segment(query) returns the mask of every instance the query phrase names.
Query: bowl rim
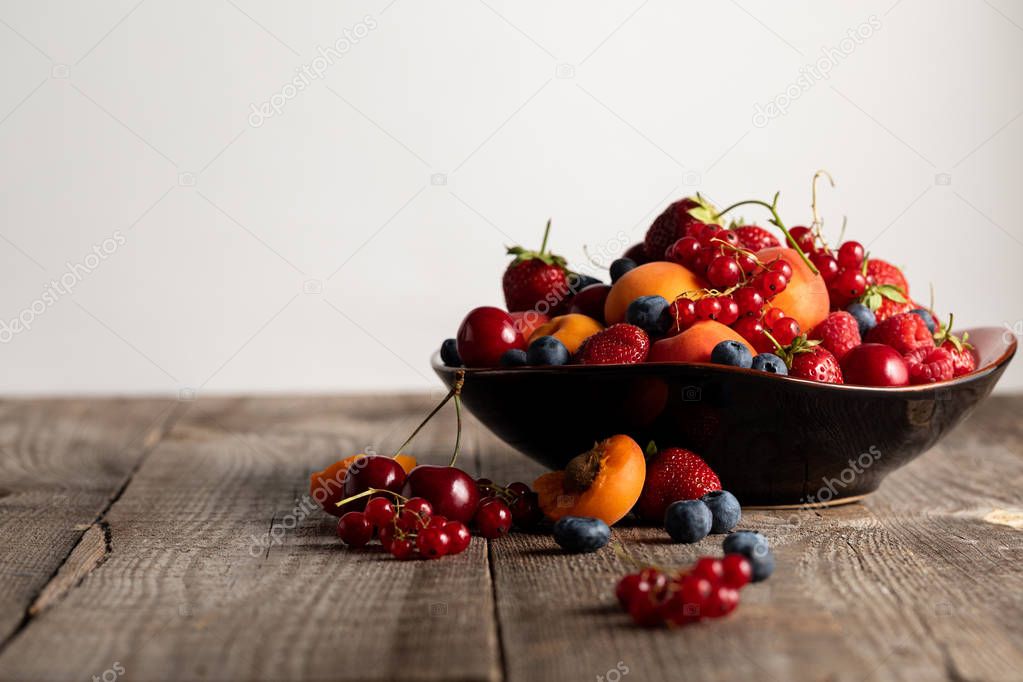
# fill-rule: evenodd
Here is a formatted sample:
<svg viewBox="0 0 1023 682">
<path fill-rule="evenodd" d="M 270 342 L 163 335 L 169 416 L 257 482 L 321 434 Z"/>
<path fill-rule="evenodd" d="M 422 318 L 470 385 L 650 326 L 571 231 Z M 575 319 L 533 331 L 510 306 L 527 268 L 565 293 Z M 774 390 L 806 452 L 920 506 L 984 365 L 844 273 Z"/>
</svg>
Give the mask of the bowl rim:
<svg viewBox="0 0 1023 682">
<path fill-rule="evenodd" d="M 630 371 L 635 368 L 698 368 L 725 373 L 753 376 L 763 379 L 812 386 L 820 390 L 849 391 L 864 391 L 888 394 L 917 393 L 952 387 L 980 379 L 1005 366 L 1014 357 L 1019 342 L 1014 334 L 1009 334 L 1010 339 L 1001 355 L 970 373 L 950 380 L 935 383 L 896 387 L 883 387 L 848 384 L 832 384 L 783 375 L 776 375 L 756 370 L 711 363 L 671 362 L 649 362 L 634 364 L 592 365 L 571 365 L 524 367 L 484 367 L 480 368 L 450 367 L 441 363 L 439 350 L 431 355 L 431 365 L 436 373 L 453 374 L 463 370 L 467 377 L 477 375 L 493 376 L 512 375 L 520 376 L 524 374 L 533 375 L 573 373 L 600 373 Z M 974 336 L 986 332 L 1009 332 L 997 327 L 977 327 L 961 331 Z"/>
</svg>

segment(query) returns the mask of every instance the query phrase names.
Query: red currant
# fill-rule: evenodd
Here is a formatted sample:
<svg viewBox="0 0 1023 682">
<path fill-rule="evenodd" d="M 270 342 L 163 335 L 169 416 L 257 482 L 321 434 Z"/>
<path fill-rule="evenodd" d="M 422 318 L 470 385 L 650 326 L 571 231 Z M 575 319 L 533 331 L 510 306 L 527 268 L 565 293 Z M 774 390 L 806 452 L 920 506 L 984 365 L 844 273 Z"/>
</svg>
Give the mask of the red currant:
<svg viewBox="0 0 1023 682">
<path fill-rule="evenodd" d="M 476 513 L 475 520 L 482 536 L 488 539 L 493 539 L 501 537 L 507 534 L 511 528 L 512 520 L 511 512 L 505 503 L 495 499 L 480 505 Z"/>
<path fill-rule="evenodd" d="M 707 270 L 707 278 L 712 286 L 721 289 L 726 289 L 736 285 L 740 280 L 743 273 L 733 257 L 726 255 L 721 255 L 714 258 L 710 263 Z"/>
<path fill-rule="evenodd" d="M 744 286 L 734 292 L 733 297 L 738 306 L 740 315 L 741 316 L 759 317 L 765 302 L 763 297 L 755 288 L 748 286 Z"/>
<path fill-rule="evenodd" d="M 715 586 L 722 582 L 724 575 L 723 565 L 721 560 L 713 557 L 701 557 L 692 568 L 689 575 L 705 578 L 711 582 Z"/>
<path fill-rule="evenodd" d="M 816 250 L 815 244 L 816 240 L 815 236 L 810 228 L 802 226 L 790 228 L 789 232 L 792 238 L 803 252 L 810 253 Z"/>
<path fill-rule="evenodd" d="M 400 560 L 408 559 L 412 557 L 415 551 L 415 547 L 410 539 L 404 538 L 395 538 L 390 544 L 388 549 L 393 557 Z"/>
<path fill-rule="evenodd" d="M 758 340 L 766 338 L 763 333 L 765 328 L 761 321 L 752 317 L 742 317 L 733 325 L 733 329 L 755 347 L 758 345 Z"/>
<path fill-rule="evenodd" d="M 535 527 L 543 518 L 543 513 L 539 505 L 538 495 L 532 491 L 528 493 L 518 496 L 510 505 L 514 523 L 524 529 L 529 529 Z"/>
<path fill-rule="evenodd" d="M 644 569 L 642 571 L 624 576 L 618 583 L 616 587 L 616 596 L 623 607 L 627 608 L 633 599 L 642 593 L 652 593 L 657 596 L 667 585 L 667 575 L 655 569 Z"/>
<path fill-rule="evenodd" d="M 764 326 L 769 329 L 773 327 L 776 322 L 785 317 L 785 312 L 778 308 L 770 307 L 764 313 L 762 319 Z"/>
<path fill-rule="evenodd" d="M 366 545 L 373 538 L 374 527 L 368 520 L 363 512 L 353 511 L 347 513 L 340 518 L 337 527 L 337 535 L 349 546 L 358 548 Z"/>
<path fill-rule="evenodd" d="M 395 538 L 396 528 L 392 522 L 379 528 L 378 535 L 381 545 L 385 550 L 389 550 L 392 543 Z"/>
<path fill-rule="evenodd" d="M 411 511 L 405 509 L 400 511 L 394 522 L 397 529 L 407 532 L 415 532 L 427 525 L 428 517 L 423 517 Z"/>
<path fill-rule="evenodd" d="M 706 604 L 714 589 L 714 584 L 705 577 L 691 573 L 681 579 L 679 593 L 687 615 L 694 620 L 704 615 Z"/>
<path fill-rule="evenodd" d="M 825 282 L 830 282 L 838 275 L 840 268 L 837 260 L 830 254 L 824 251 L 813 254 L 810 258 L 811 262 L 816 266 Z"/>
<path fill-rule="evenodd" d="M 759 292 L 765 299 L 769 299 L 785 290 L 788 284 L 788 280 L 783 273 L 775 271 L 769 271 L 760 274 L 754 280 L 754 284 Z"/>
<path fill-rule="evenodd" d="M 376 497 L 369 500 L 365 508 L 364 512 L 369 522 L 378 528 L 382 528 L 389 524 L 393 519 L 395 514 L 395 510 L 394 506 L 390 500 L 382 497 Z"/>
<path fill-rule="evenodd" d="M 450 546 L 450 539 L 446 532 L 441 528 L 433 527 L 429 527 L 419 532 L 416 543 L 417 549 L 422 556 L 432 559 L 444 556 L 447 552 Z"/>
<path fill-rule="evenodd" d="M 403 506 L 405 511 L 407 511 L 417 515 L 425 519 L 432 515 L 433 511 L 432 505 L 424 498 L 420 497 L 413 497 L 405 502 Z"/>
<path fill-rule="evenodd" d="M 691 299 L 685 298 L 681 298 L 672 303 L 670 307 L 670 311 L 672 316 L 676 322 L 678 328 L 683 330 L 689 327 L 697 321 L 695 302 Z"/>
<path fill-rule="evenodd" d="M 752 569 L 750 561 L 744 556 L 740 554 L 728 554 L 722 561 L 723 572 L 724 574 L 722 584 L 733 589 L 740 589 L 750 582 L 752 578 Z"/>
<path fill-rule="evenodd" d="M 508 485 L 507 488 L 508 493 L 514 496 L 519 496 L 531 493 L 532 489 L 527 484 L 523 482 L 516 481 Z"/>
<path fill-rule="evenodd" d="M 750 277 L 756 271 L 759 266 L 759 264 L 755 256 L 747 252 L 740 252 L 736 257 L 736 262 L 745 277 Z"/>
<path fill-rule="evenodd" d="M 848 241 L 841 245 L 838 252 L 838 264 L 845 269 L 859 269 L 862 265 L 865 255 L 865 249 L 861 243 L 854 241 Z"/>
<path fill-rule="evenodd" d="M 446 517 L 439 515 L 435 515 L 430 517 L 426 524 L 427 528 L 433 527 L 442 528 L 448 523 L 448 519 Z"/>
<path fill-rule="evenodd" d="M 665 253 L 665 258 L 670 261 L 684 265 L 688 265 L 695 261 L 699 254 L 702 247 L 698 239 L 691 237 L 683 237 L 668 247 Z"/>
<path fill-rule="evenodd" d="M 784 346 L 788 346 L 800 335 L 801 331 L 800 327 L 797 321 L 789 317 L 782 317 L 771 325 L 771 332 L 780 345 Z"/>
<path fill-rule="evenodd" d="M 458 554 L 465 550 L 469 545 L 471 540 L 471 535 L 467 527 L 459 521 L 448 521 L 444 527 L 444 531 L 448 535 L 450 543 L 448 549 L 448 553 L 453 555 Z"/>
<path fill-rule="evenodd" d="M 706 224 L 701 230 L 698 238 L 703 246 L 707 247 L 712 245 L 715 238 L 722 229 L 719 225 L 713 224 Z"/>
<path fill-rule="evenodd" d="M 731 296 L 723 296 L 718 298 L 721 304 L 721 311 L 718 316 L 717 321 L 730 327 L 739 317 L 739 309 L 738 305 Z"/>
<path fill-rule="evenodd" d="M 849 302 L 862 296 L 867 287 L 866 277 L 858 270 L 854 269 L 847 269 L 840 272 L 833 281 L 829 284 L 829 290 L 834 293 L 837 300 L 832 301 L 833 305 L 837 304 L 839 307 L 843 307 Z"/>
<path fill-rule="evenodd" d="M 738 234 L 730 230 L 722 230 L 716 233 L 715 238 L 719 243 L 723 242 L 728 245 L 734 247 L 740 247 L 740 240 Z"/>
<path fill-rule="evenodd" d="M 773 272 L 779 272 L 785 276 L 786 280 L 792 280 L 793 272 L 791 265 L 786 261 L 780 258 L 768 264 L 767 270 Z"/>
<path fill-rule="evenodd" d="M 715 297 L 706 297 L 696 301 L 695 308 L 696 315 L 699 320 L 716 320 L 720 314 L 722 309 L 721 302 Z"/>
<path fill-rule="evenodd" d="M 716 587 L 706 602 L 706 616 L 712 618 L 716 618 L 724 616 L 735 610 L 739 602 L 739 594 L 738 590 L 722 585 Z"/>
<path fill-rule="evenodd" d="M 641 592 L 635 596 L 629 604 L 628 610 L 631 617 L 636 624 L 645 627 L 652 627 L 663 625 L 664 622 L 662 614 L 663 601 L 655 598 L 651 592 Z"/>
</svg>

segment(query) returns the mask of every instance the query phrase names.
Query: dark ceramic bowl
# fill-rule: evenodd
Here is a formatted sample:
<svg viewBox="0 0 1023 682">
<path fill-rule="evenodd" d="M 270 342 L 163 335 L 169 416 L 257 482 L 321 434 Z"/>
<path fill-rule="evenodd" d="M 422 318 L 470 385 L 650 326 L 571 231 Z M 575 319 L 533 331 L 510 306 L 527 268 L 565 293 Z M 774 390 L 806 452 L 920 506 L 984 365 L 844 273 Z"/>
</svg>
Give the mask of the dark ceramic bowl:
<svg viewBox="0 0 1023 682">
<path fill-rule="evenodd" d="M 927 450 L 969 414 L 990 393 L 1017 350 L 1016 339 L 1001 328 L 968 330 L 979 357 L 977 372 L 940 384 L 899 388 L 880 388 L 826 384 L 712 364 L 656 364 L 519 368 L 467 369 L 462 396 L 467 409 L 506 443 L 548 467 L 559 469 L 598 440 L 620 433 L 628 434 L 644 447 L 652 439 L 661 447 L 686 447 L 700 454 L 719 475 L 723 485 L 747 505 L 819 505 L 852 501 L 876 489 L 885 476 Z M 433 369 L 450 388 L 457 370 L 443 366 L 435 354 Z"/>
</svg>

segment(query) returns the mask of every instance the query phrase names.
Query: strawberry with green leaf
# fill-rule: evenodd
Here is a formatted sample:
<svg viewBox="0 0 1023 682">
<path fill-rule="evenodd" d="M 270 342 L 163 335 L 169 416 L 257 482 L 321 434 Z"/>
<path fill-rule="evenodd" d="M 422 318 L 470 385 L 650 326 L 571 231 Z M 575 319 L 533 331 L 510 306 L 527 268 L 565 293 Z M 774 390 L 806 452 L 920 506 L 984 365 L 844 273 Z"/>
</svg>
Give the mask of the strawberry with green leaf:
<svg viewBox="0 0 1023 682">
<path fill-rule="evenodd" d="M 507 253 L 516 257 L 508 266 L 503 276 L 503 288 L 508 312 L 515 312 L 535 309 L 543 301 L 548 310 L 559 310 L 571 294 L 568 282 L 568 271 L 563 257 L 547 252 L 547 243 L 552 222 L 548 220 L 540 250 L 536 251 L 527 250 L 520 246 L 508 247 Z"/>
<path fill-rule="evenodd" d="M 950 315 L 948 324 L 942 326 L 934 336 L 936 346 L 948 350 L 954 360 L 954 377 L 958 377 L 972 372 L 976 369 L 977 361 L 973 345 L 968 342 L 969 334 L 964 332 L 961 338 L 951 333 L 954 317 Z"/>
</svg>

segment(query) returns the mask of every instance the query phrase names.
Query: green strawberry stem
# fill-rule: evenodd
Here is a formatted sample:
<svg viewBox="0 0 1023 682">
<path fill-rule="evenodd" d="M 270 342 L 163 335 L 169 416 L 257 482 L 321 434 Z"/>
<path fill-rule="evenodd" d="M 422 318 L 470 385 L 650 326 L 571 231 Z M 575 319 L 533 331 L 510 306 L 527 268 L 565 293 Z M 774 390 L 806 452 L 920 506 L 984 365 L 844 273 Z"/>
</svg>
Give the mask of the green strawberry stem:
<svg viewBox="0 0 1023 682">
<path fill-rule="evenodd" d="M 805 253 L 799 246 L 791 235 L 789 231 L 782 221 L 777 211 L 777 204 L 779 193 L 776 193 L 771 204 L 761 200 L 754 199 L 741 201 L 730 206 L 717 213 L 718 218 L 740 206 L 747 205 L 756 205 L 761 206 L 769 210 L 773 216 L 771 222 L 783 232 L 789 245 L 797 252 L 805 263 L 815 275 L 820 275 L 819 271 Z"/>
<path fill-rule="evenodd" d="M 547 244 L 551 227 L 552 220 L 548 219 L 545 229 L 544 235 L 540 249 L 539 253 L 543 255 L 546 251 Z"/>
</svg>

